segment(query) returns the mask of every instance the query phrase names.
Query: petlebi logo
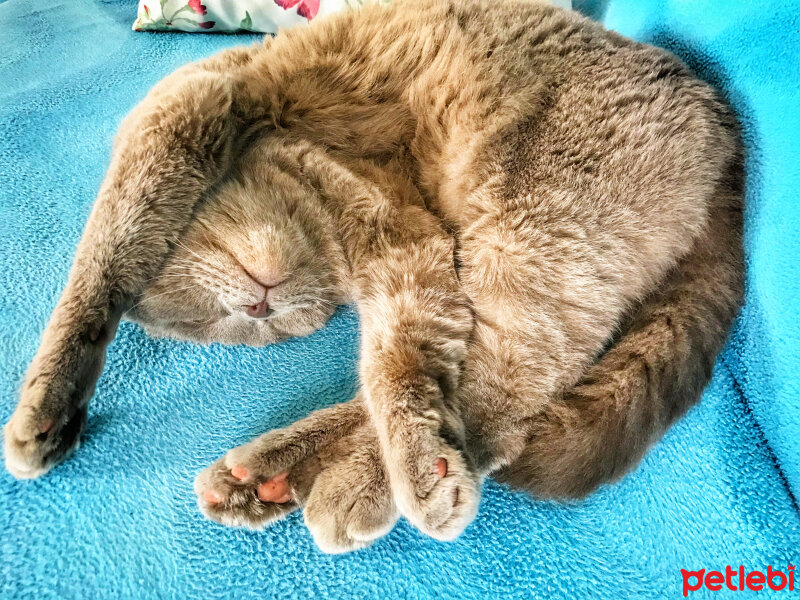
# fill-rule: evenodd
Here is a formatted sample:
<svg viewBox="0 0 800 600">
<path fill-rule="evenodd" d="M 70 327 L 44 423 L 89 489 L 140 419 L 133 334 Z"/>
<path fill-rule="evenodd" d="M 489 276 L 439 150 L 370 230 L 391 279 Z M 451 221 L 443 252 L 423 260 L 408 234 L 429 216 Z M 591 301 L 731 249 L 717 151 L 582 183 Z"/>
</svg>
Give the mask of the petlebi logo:
<svg viewBox="0 0 800 600">
<path fill-rule="evenodd" d="M 731 591 L 742 591 L 747 590 L 758 591 L 766 589 L 776 591 L 795 591 L 795 566 L 791 564 L 786 567 L 786 572 L 767 566 L 766 571 L 755 570 L 746 572 L 744 565 L 735 569 L 728 564 L 724 572 L 720 571 L 703 569 L 692 571 L 681 569 L 683 596 L 687 597 L 691 592 L 697 591 L 704 587 L 711 591 L 719 591 L 726 588 Z"/>
</svg>

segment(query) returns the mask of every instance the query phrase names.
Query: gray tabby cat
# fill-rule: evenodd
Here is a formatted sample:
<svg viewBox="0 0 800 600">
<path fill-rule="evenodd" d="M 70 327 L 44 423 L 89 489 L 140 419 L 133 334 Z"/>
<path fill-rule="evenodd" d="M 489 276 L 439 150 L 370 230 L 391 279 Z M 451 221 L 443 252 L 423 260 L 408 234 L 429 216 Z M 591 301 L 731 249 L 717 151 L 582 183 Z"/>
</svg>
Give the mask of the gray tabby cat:
<svg viewBox="0 0 800 600">
<path fill-rule="evenodd" d="M 347 13 L 184 67 L 160 83 L 123 123 L 107 175 L 79 246 L 70 278 L 26 377 L 19 405 L 5 429 L 6 466 L 17 477 L 39 477 L 76 446 L 108 345 L 122 315 L 140 322 L 152 333 L 199 341 L 263 345 L 320 328 L 339 303 L 355 302 L 362 319 L 359 397 L 232 450 L 197 477 L 199 507 L 221 523 L 258 527 L 301 506 L 319 547 L 331 553 L 359 548 L 389 531 L 400 515 L 437 540 L 457 537 L 476 513 L 482 480 L 487 474 L 543 497 L 577 497 L 624 474 L 698 398 L 742 298 L 743 268 L 741 239 L 742 155 L 735 119 L 713 91 L 667 52 L 622 38 L 573 13 L 522 1 L 411 0 Z"/>
</svg>

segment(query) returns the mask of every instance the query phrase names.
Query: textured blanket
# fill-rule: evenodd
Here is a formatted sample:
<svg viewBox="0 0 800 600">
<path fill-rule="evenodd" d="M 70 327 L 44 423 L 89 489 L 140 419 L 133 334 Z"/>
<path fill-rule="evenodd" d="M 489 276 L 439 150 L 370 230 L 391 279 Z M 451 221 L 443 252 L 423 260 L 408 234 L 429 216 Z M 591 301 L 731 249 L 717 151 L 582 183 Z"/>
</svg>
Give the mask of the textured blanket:
<svg viewBox="0 0 800 600">
<path fill-rule="evenodd" d="M 263 349 L 204 347 L 147 338 L 138 327 L 125 323 L 111 348 L 79 452 L 39 481 L 19 482 L 0 472 L 0 598 L 676 598 L 683 592 L 681 569 L 783 569 L 800 559 L 800 377 L 800 206 L 795 198 L 800 182 L 800 1 L 776 0 L 753 3 L 730 0 L 615 0 L 575 4 L 621 33 L 667 47 L 725 92 L 743 120 L 748 150 L 747 237 L 749 271 L 747 304 L 702 402 L 659 443 L 634 473 L 577 504 L 539 502 L 489 482 L 476 520 L 455 543 L 441 543 L 423 537 L 404 522 L 371 548 L 334 558 L 319 553 L 297 514 L 261 532 L 227 529 L 203 519 L 195 506 L 192 482 L 197 472 L 232 446 L 352 395 L 356 384 L 357 316 L 343 308 L 325 329 L 308 338 Z M 108 161 L 112 136 L 122 117 L 159 78 L 183 63 L 235 44 L 254 42 L 257 36 L 146 34 L 129 31 L 137 1 L 8 0 L 0 5 L 0 419 L 5 423 L 16 401 L 16 391 L 65 280 L 71 257 Z M 723 588 L 719 593 L 703 588 L 689 597 L 738 598 L 752 594 Z"/>
</svg>

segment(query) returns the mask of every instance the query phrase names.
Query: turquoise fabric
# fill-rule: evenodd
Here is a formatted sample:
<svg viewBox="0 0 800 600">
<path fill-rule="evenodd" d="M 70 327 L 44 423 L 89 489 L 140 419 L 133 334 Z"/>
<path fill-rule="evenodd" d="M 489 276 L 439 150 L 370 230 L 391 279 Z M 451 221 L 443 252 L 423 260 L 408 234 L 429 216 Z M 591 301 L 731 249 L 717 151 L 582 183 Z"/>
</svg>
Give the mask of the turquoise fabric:
<svg viewBox="0 0 800 600">
<path fill-rule="evenodd" d="M 701 404 L 679 423 L 630 476 L 577 504 L 539 502 L 489 482 L 476 521 L 452 544 L 426 539 L 404 522 L 370 549 L 332 558 L 317 551 L 298 513 L 260 533 L 227 529 L 204 520 L 195 507 L 191 483 L 197 472 L 230 447 L 353 394 L 356 383 L 357 316 L 345 308 L 318 334 L 265 349 L 205 347 L 147 338 L 137 326 L 124 324 L 110 351 L 79 452 L 39 481 L 20 482 L 0 473 L 0 598 L 676 598 L 682 591 L 680 569 L 779 568 L 800 560 L 800 518 L 795 498 L 800 489 L 800 313 L 798 271 L 800 210 L 792 192 L 800 188 L 800 1 L 770 0 L 754 3 L 725 0 L 615 0 L 582 4 L 582 8 L 622 33 L 673 49 L 704 77 L 721 87 L 742 117 L 748 150 L 747 240 L 749 272 L 747 304 Z M 184 62 L 257 37 L 135 33 L 130 30 L 136 1 L 10 0 L 0 3 L 0 367 L 0 422 L 11 414 L 21 380 L 65 279 L 76 243 L 107 164 L 112 136 L 122 117 L 158 79 Z M 749 592 L 695 592 L 689 597 L 746 598 Z"/>
<path fill-rule="evenodd" d="M 604 21 L 607 26 L 636 39 L 663 46 L 679 55 L 695 72 L 721 89 L 735 109 L 743 126 L 747 149 L 746 242 L 748 266 L 747 302 L 724 359 L 736 375 L 736 381 L 758 421 L 796 498 L 800 492 L 800 262 L 800 202 L 797 195 L 800 188 L 800 87 L 800 2 L 743 2 L 739 0 L 719 0 L 703 2 L 641 0 L 636 2 L 612 2 L 605 8 Z"/>
</svg>

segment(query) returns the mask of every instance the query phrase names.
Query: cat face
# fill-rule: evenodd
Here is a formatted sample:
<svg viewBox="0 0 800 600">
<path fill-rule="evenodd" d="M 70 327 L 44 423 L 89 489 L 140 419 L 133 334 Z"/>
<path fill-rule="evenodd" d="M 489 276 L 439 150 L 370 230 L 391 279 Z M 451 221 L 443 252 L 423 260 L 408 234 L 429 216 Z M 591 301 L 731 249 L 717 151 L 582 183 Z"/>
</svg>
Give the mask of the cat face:
<svg viewBox="0 0 800 600">
<path fill-rule="evenodd" d="M 126 317 L 142 324 L 150 334 L 204 343 L 214 342 L 260 346 L 290 337 L 307 335 L 324 325 L 338 305 L 346 301 L 341 285 L 344 260 L 341 248 L 327 231 L 324 213 L 310 191 L 283 172 L 268 179 L 247 177 L 226 185 L 200 209 L 188 231 L 176 244 L 171 256 Z"/>
</svg>

